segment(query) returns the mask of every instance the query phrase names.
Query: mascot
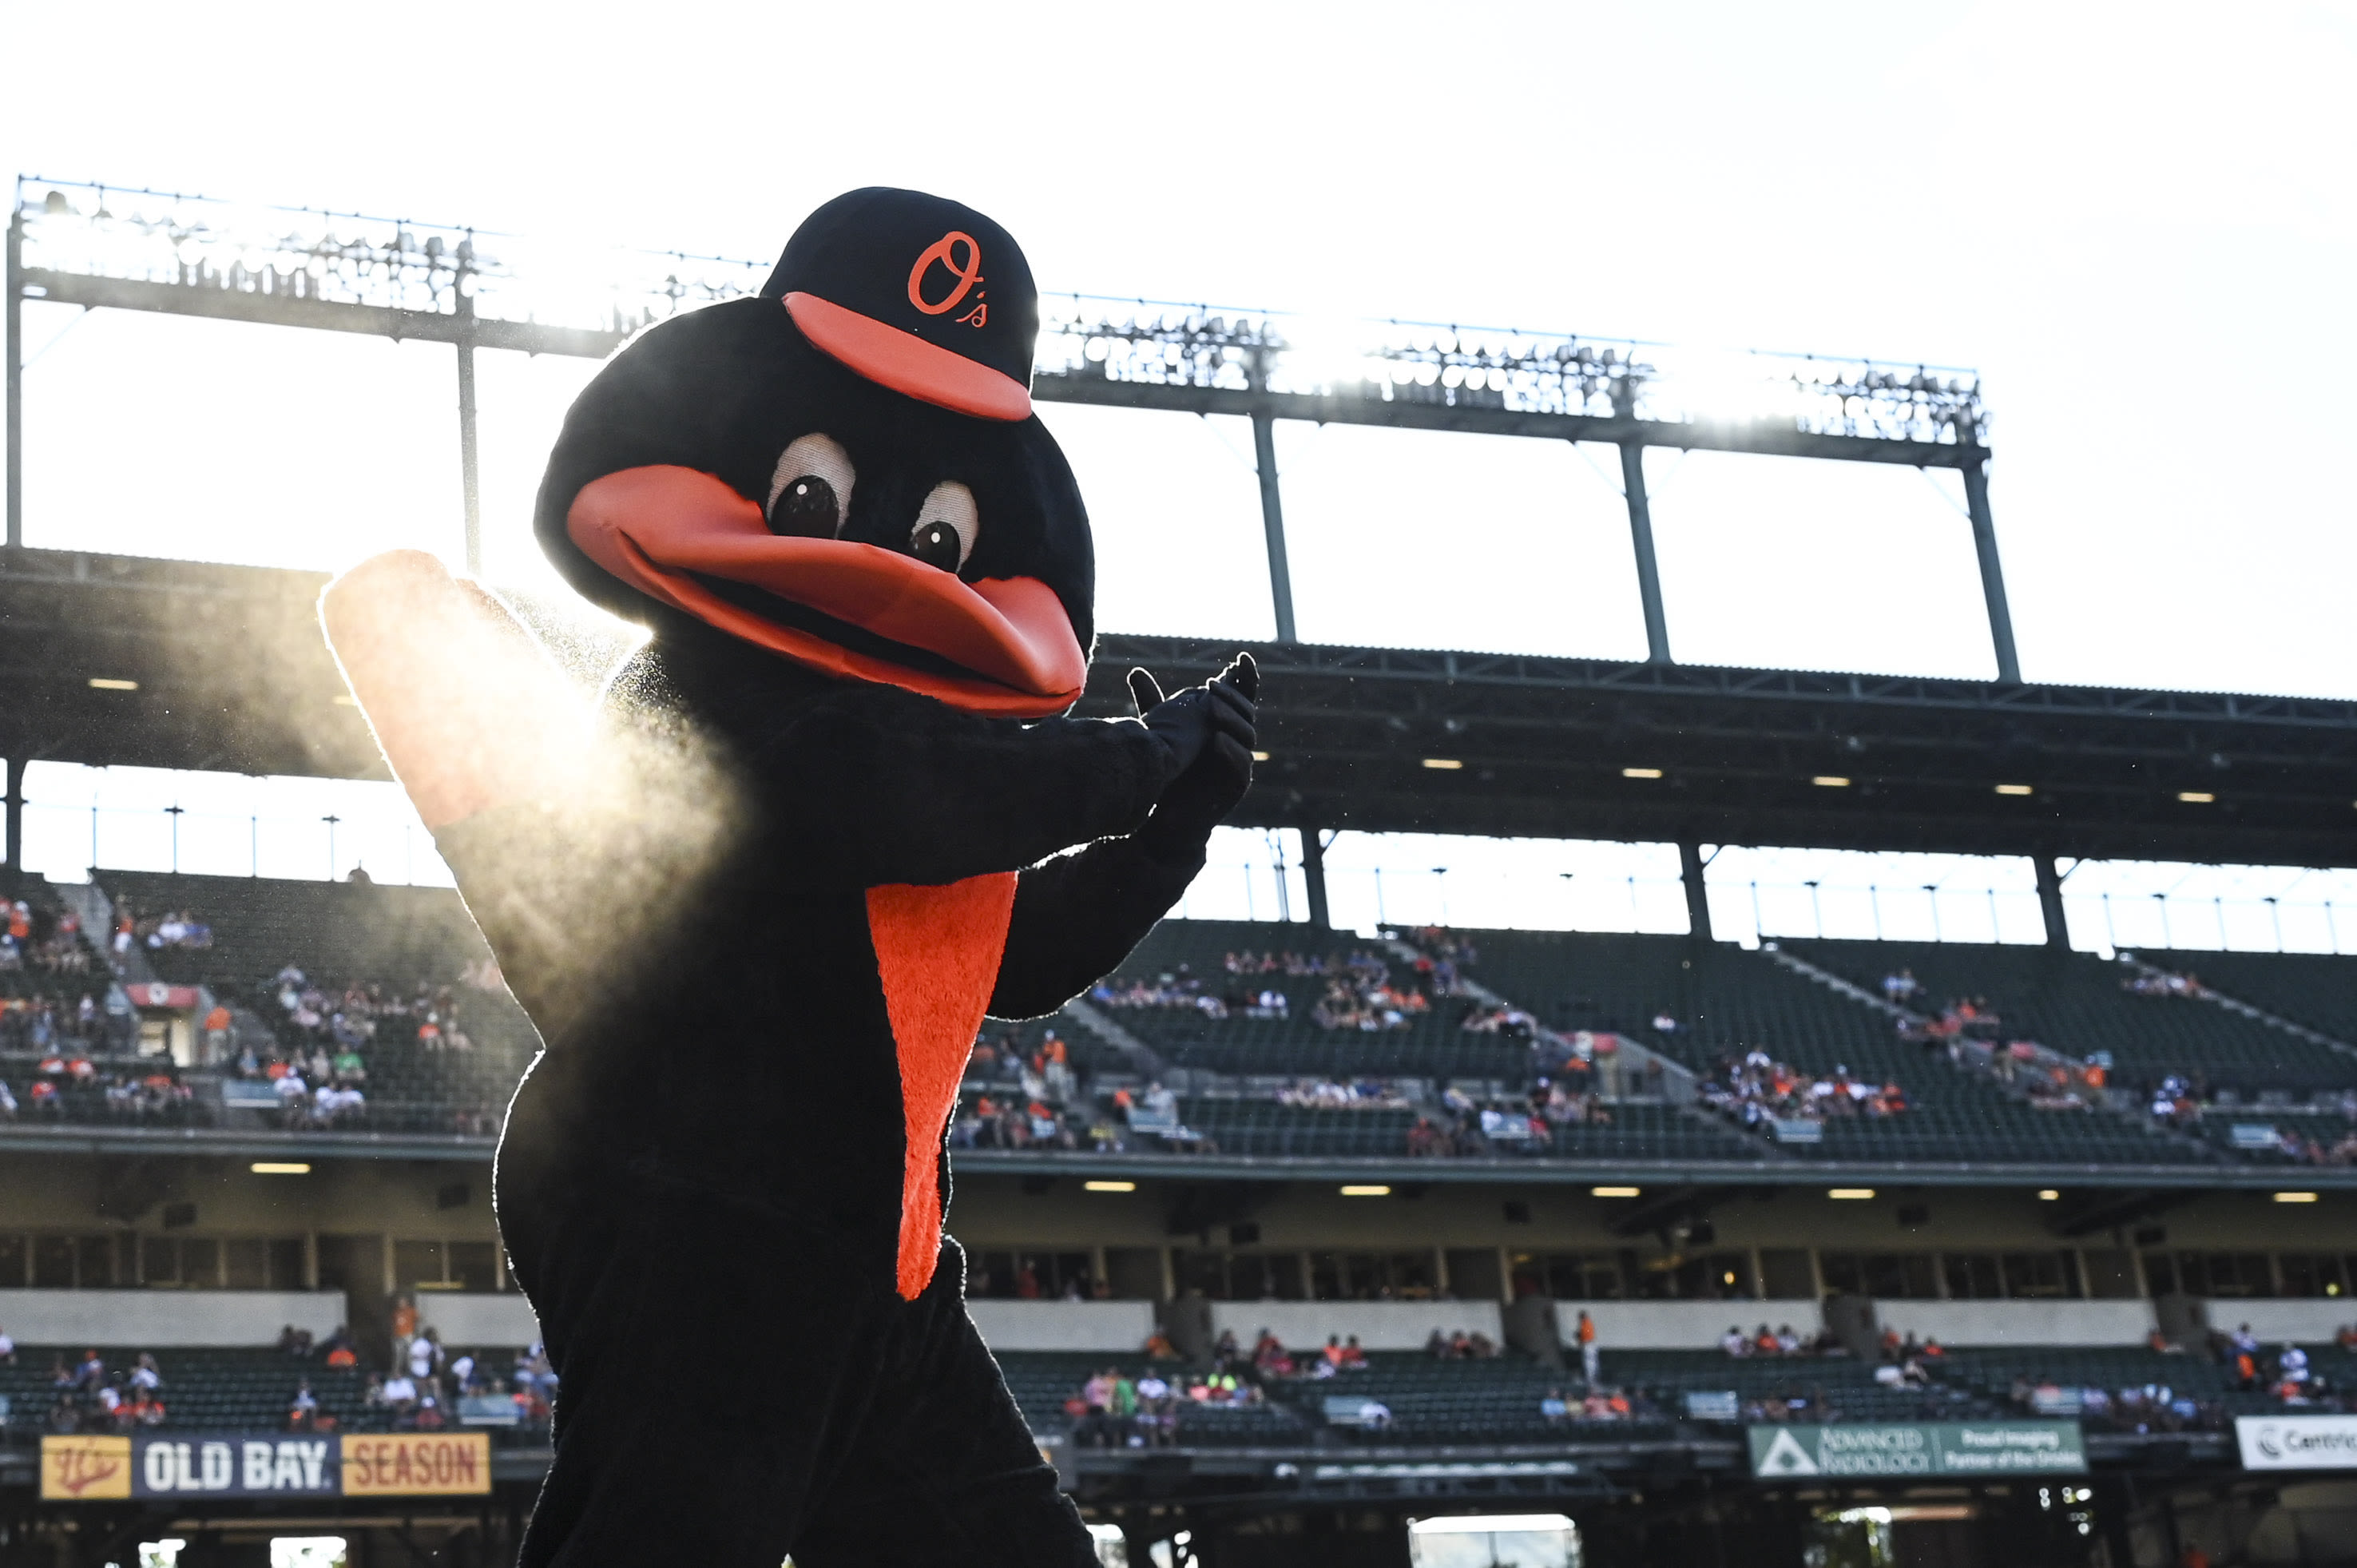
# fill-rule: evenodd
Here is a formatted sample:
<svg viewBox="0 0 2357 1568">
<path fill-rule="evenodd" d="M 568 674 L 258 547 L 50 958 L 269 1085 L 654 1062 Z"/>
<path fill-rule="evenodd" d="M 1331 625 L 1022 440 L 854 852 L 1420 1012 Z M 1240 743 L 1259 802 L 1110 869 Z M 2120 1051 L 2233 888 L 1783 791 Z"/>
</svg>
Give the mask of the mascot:
<svg viewBox="0 0 2357 1568">
<path fill-rule="evenodd" d="M 547 552 L 579 592 L 650 634 L 590 703 L 498 599 L 412 552 L 376 557 L 327 589 L 322 620 L 349 682 L 544 1043 L 509 1110 L 495 1178 L 501 1235 L 561 1379 L 552 1466 L 524 1539 L 523 1563 L 741 1568 L 1088 1563 L 1093 1552 L 964 1310 L 963 1255 L 943 1232 L 946 1125 L 981 1022 L 1045 1015 L 1118 963 L 1200 869 L 1208 834 L 1249 785 L 1258 674 L 1242 654 L 1217 681 L 1166 697 L 1144 671 L 1130 675 L 1136 720 L 1072 720 L 1093 639 L 1092 536 L 1071 472 L 1029 403 L 1039 303 L 1024 256 L 1001 227 L 962 204 L 875 188 L 837 198 L 807 219 L 760 293 L 659 324 L 611 360 L 572 407 L 540 490 L 535 527 Z"/>
</svg>

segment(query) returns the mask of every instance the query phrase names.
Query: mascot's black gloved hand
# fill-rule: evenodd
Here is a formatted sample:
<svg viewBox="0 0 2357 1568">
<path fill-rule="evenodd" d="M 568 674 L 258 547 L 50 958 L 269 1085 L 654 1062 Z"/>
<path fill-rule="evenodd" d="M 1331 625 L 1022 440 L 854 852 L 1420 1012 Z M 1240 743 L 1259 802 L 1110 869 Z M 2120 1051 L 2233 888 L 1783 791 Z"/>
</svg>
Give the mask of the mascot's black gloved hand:
<svg viewBox="0 0 2357 1568">
<path fill-rule="evenodd" d="M 1155 859 L 1172 864 L 1189 862 L 1200 856 L 1210 832 L 1234 808 L 1249 787 L 1256 734 L 1257 667 L 1249 653 L 1242 653 L 1211 682 L 1166 698 L 1155 678 L 1144 669 L 1133 669 L 1127 679 L 1140 717 L 1151 732 L 1169 746 L 1178 762 L 1177 775 L 1164 791 L 1148 820 L 1134 837 Z"/>
</svg>

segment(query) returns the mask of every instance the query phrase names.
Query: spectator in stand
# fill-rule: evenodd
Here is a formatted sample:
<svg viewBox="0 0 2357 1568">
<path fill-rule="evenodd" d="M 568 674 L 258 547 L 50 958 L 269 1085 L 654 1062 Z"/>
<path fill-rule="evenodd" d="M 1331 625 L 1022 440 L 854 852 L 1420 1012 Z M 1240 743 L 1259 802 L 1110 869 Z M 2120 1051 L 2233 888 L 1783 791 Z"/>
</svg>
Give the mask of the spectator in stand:
<svg viewBox="0 0 2357 1568">
<path fill-rule="evenodd" d="M 307 1380 L 301 1380 L 291 1402 L 287 1420 L 287 1430 L 300 1432 L 312 1430 L 319 1411 L 318 1402 Z"/>
<path fill-rule="evenodd" d="M 1599 1380 L 1599 1351 L 1597 1327 L 1587 1311 L 1581 1309 L 1577 1316 L 1575 1336 L 1580 1350 L 1584 1380 L 1592 1391 Z"/>
<path fill-rule="evenodd" d="M 409 1430 L 419 1395 L 418 1385 L 404 1370 L 397 1369 L 382 1383 L 381 1401 L 391 1415 L 394 1430 Z"/>
<path fill-rule="evenodd" d="M 1720 1338 L 1720 1347 L 1723 1352 L 1731 1358 L 1742 1358 L 1751 1353 L 1751 1342 L 1738 1326 L 1730 1326 L 1729 1330 Z"/>
<path fill-rule="evenodd" d="M 0 1326 L 0 1364 L 13 1367 L 17 1364 L 17 1351 L 16 1343 L 4 1326 Z"/>
</svg>

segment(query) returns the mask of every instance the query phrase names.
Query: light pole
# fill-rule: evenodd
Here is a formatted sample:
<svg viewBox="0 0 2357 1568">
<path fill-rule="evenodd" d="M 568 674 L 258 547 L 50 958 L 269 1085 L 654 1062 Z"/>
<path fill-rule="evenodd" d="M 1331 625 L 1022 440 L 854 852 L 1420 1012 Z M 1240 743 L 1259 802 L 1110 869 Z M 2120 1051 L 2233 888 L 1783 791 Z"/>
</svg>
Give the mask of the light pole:
<svg viewBox="0 0 2357 1568">
<path fill-rule="evenodd" d="M 2278 898 L 2274 896 L 2267 896 L 2264 899 L 2270 911 L 2276 948 L 2279 953 L 2285 950 L 2284 940 L 2280 919 Z"/>
<path fill-rule="evenodd" d="M 331 813 L 321 818 L 328 827 L 328 880 L 332 882 L 336 877 L 337 858 L 335 845 L 335 828 L 341 819 L 338 815 Z"/>
<path fill-rule="evenodd" d="M 179 819 L 186 810 L 176 802 L 173 806 L 163 809 L 171 819 L 171 870 L 176 875 L 178 871 L 178 860 Z"/>
<path fill-rule="evenodd" d="M 1926 893 L 1931 913 L 1935 944 L 1944 940 L 1941 924 L 1936 895 L 1938 884 L 1922 885 L 1922 890 Z"/>
</svg>

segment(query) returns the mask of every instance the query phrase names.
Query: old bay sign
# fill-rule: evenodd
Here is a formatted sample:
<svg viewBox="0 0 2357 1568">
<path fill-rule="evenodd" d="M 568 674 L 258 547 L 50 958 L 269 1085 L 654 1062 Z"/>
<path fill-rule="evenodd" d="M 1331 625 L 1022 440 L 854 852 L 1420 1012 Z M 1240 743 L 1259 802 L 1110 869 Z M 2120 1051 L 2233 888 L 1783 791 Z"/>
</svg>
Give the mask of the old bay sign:
<svg viewBox="0 0 2357 1568">
<path fill-rule="evenodd" d="M 489 1436 L 482 1433 L 351 1434 L 156 1434 L 134 1436 L 44 1436 L 40 1494 L 45 1500 L 118 1500 L 137 1498 L 176 1498 L 481 1495 L 490 1491 Z"/>
</svg>

